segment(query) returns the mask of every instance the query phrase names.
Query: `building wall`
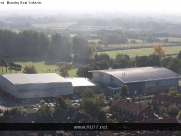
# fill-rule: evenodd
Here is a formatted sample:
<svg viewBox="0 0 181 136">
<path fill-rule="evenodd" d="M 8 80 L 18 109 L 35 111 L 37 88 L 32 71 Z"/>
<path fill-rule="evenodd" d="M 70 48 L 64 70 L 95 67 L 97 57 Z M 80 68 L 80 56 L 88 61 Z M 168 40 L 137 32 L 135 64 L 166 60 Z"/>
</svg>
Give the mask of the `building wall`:
<svg viewBox="0 0 181 136">
<path fill-rule="evenodd" d="M 73 93 L 75 94 L 76 93 L 80 93 L 84 92 L 86 88 L 89 88 L 95 92 L 97 92 L 101 91 L 101 86 L 99 85 L 95 85 L 97 86 L 79 86 L 73 87 Z"/>
<path fill-rule="evenodd" d="M 109 74 L 100 72 L 94 72 L 93 75 L 93 81 L 99 83 L 103 83 L 109 85 L 121 86 L 122 84 L 122 82 L 120 80 L 113 76 Z"/>
<path fill-rule="evenodd" d="M 178 88 L 178 79 L 168 79 L 166 80 L 160 80 L 154 81 L 144 82 L 143 87 L 143 93 L 147 93 L 146 94 L 158 92 L 167 91 L 171 88 L 169 87 L 173 87 Z"/>
<path fill-rule="evenodd" d="M 8 80 L 7 80 L 2 76 L 0 76 L 0 86 L 4 92 L 9 93 L 7 94 L 11 94 L 16 97 L 18 94 L 17 90 L 15 85 Z"/>
<path fill-rule="evenodd" d="M 132 95 L 141 94 L 142 92 L 142 82 L 137 82 L 135 83 L 128 83 L 127 85 L 129 89 L 129 94 Z"/>
</svg>

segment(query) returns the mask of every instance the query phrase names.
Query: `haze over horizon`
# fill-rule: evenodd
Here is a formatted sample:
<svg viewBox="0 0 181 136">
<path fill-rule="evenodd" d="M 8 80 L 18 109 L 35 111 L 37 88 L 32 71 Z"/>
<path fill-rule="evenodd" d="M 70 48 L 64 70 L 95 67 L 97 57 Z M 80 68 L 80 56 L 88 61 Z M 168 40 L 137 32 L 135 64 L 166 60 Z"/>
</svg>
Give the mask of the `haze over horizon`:
<svg viewBox="0 0 181 136">
<path fill-rule="evenodd" d="M 61 1 L 55 0 L 38 0 L 43 4 L 7 4 L 7 0 L 4 0 L 4 4 L 0 4 L 0 11 L 12 11 L 16 10 L 16 12 L 29 11 L 27 10 L 36 11 L 55 11 L 76 12 L 80 12 L 80 13 L 84 12 L 88 13 L 105 12 L 118 12 L 137 13 L 141 13 L 145 14 L 147 13 L 156 14 L 154 13 L 161 14 L 179 14 L 181 13 L 180 2 L 177 0 L 165 0 L 167 1 L 161 0 L 158 1 L 154 0 L 150 1 L 140 0 L 129 0 L 125 1 L 119 0 L 98 0 L 100 1 L 92 0 L 91 1 L 79 0 L 76 1 L 72 0 Z M 18 1 L 8 1 L 11 2 L 21 2 L 17 0 Z"/>
</svg>

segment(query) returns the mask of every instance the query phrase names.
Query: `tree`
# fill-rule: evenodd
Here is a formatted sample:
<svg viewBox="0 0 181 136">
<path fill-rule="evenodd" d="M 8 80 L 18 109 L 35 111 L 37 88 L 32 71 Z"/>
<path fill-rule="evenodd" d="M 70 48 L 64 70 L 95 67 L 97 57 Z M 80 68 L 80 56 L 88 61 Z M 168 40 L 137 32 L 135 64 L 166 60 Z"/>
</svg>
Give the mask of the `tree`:
<svg viewBox="0 0 181 136">
<path fill-rule="evenodd" d="M 98 106 L 96 102 L 93 98 L 88 98 L 90 97 L 83 99 L 80 106 L 83 111 L 88 114 L 89 114 L 93 117 L 97 116 L 100 110 L 99 104 Z"/>
<path fill-rule="evenodd" d="M 136 100 L 133 94 L 132 101 L 133 102 L 137 101 Z"/>
<path fill-rule="evenodd" d="M 97 119 L 99 123 L 107 123 L 107 117 L 104 111 L 100 110 L 99 115 L 98 113 Z"/>
<path fill-rule="evenodd" d="M 23 73 L 31 74 L 35 74 L 38 73 L 38 72 L 34 66 L 35 65 L 29 65 L 28 67 L 26 64 L 23 70 Z"/>
<path fill-rule="evenodd" d="M 82 95 L 81 93 L 82 98 L 94 98 L 95 96 L 94 90 L 93 92 L 90 88 L 87 87 L 82 93 Z"/>
<path fill-rule="evenodd" d="M 181 59 L 181 52 L 180 50 L 177 56 L 178 59 Z"/>
<path fill-rule="evenodd" d="M 129 94 L 129 89 L 127 85 L 125 84 L 123 84 L 120 89 L 120 96 L 123 98 L 127 97 Z"/>
<path fill-rule="evenodd" d="M 161 58 L 165 58 L 166 56 L 166 54 L 164 50 L 163 49 L 161 44 L 156 44 L 155 46 L 154 44 L 153 51 L 154 49 L 153 54 L 157 55 Z"/>
<path fill-rule="evenodd" d="M 159 111 L 159 115 L 163 117 L 166 117 L 168 113 L 167 108 L 164 106 L 160 106 L 159 110 L 157 111 Z"/>
<path fill-rule="evenodd" d="M 45 106 L 45 101 L 43 100 L 41 100 L 39 104 L 40 104 L 40 106 L 38 110 L 39 111 L 37 111 L 40 116 L 47 115 L 49 115 L 53 112 L 50 106 L 46 105 Z"/>
<path fill-rule="evenodd" d="M 154 38 L 151 34 L 147 34 L 146 38 L 146 42 L 151 43 L 152 43 L 156 40 Z"/>
<path fill-rule="evenodd" d="M 168 92 L 168 95 L 171 96 L 179 96 L 180 95 L 177 89 L 173 87 L 171 87 Z"/>
<path fill-rule="evenodd" d="M 178 73 L 178 72 L 181 67 L 181 60 L 177 58 L 172 58 L 167 67 L 169 69 L 177 73 Z"/>
<path fill-rule="evenodd" d="M 166 68 L 171 60 L 172 60 L 172 57 L 164 57 L 166 58 L 162 58 L 161 61 L 161 66 Z"/>
<path fill-rule="evenodd" d="M 177 116 L 179 111 L 180 111 L 178 107 L 176 105 L 172 105 L 168 107 L 168 112 L 170 116 L 175 117 Z"/>
<path fill-rule="evenodd" d="M 8 70 L 10 70 L 10 74 L 12 70 L 17 71 L 21 71 L 22 67 L 21 65 L 13 63 L 14 62 L 8 62 L 8 68 L 9 66 Z"/>
<path fill-rule="evenodd" d="M 154 54 L 152 54 L 148 56 L 148 66 L 161 66 L 161 64 L 159 56 Z"/>
<path fill-rule="evenodd" d="M 135 60 L 136 66 L 137 67 L 143 67 L 148 66 L 148 62 L 149 60 L 148 56 L 136 56 Z"/>
<path fill-rule="evenodd" d="M 178 113 L 179 114 L 175 117 L 179 120 L 181 120 L 181 109 Z"/>
<path fill-rule="evenodd" d="M 65 77 L 69 75 L 68 72 L 70 70 L 73 68 L 73 65 L 69 63 L 65 62 L 59 62 L 55 65 L 57 66 L 61 76 Z"/>
<path fill-rule="evenodd" d="M 62 96 L 57 96 L 55 100 L 56 105 L 55 103 L 56 107 L 57 108 L 67 109 L 68 107 L 67 103 L 66 102 L 63 98 Z"/>
</svg>

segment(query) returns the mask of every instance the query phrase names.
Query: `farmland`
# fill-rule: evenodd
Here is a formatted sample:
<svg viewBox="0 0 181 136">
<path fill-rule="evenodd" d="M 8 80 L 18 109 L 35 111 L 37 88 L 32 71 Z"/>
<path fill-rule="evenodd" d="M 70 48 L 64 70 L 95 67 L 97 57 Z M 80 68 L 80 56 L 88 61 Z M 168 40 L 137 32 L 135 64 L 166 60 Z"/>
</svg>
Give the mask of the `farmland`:
<svg viewBox="0 0 181 136">
<path fill-rule="evenodd" d="M 98 54 L 104 53 L 108 54 L 111 58 L 115 59 L 117 54 L 118 53 L 127 54 L 131 57 L 146 55 L 152 54 L 153 50 L 153 48 L 139 48 L 141 49 L 137 49 L 121 50 L 108 51 L 102 52 L 98 52 Z M 170 47 L 163 47 L 164 51 L 165 49 L 166 54 L 178 54 L 181 49 L 181 46 L 174 46 Z"/>
</svg>

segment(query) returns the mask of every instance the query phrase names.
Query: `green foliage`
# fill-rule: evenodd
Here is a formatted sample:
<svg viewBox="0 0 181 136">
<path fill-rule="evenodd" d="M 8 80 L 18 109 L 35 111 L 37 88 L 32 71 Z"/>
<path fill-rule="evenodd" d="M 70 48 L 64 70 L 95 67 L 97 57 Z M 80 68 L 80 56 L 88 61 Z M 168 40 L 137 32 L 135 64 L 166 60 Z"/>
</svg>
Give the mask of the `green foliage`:
<svg viewBox="0 0 181 136">
<path fill-rule="evenodd" d="M 169 69 L 177 73 L 178 73 L 181 67 L 181 60 L 177 58 L 172 58 L 167 67 Z"/>
<path fill-rule="evenodd" d="M 61 76 L 65 77 L 69 75 L 68 72 L 70 70 L 73 68 L 73 65 L 69 63 L 65 62 L 59 62 L 55 65 L 57 66 Z"/>
<path fill-rule="evenodd" d="M 106 60 L 102 60 L 104 61 L 97 62 L 93 62 L 86 65 L 82 66 L 79 67 L 76 74 L 81 77 L 85 77 L 90 78 L 92 77 L 92 73 L 87 71 L 94 70 L 102 70 L 110 68 L 109 67 L 109 66 Z"/>
<path fill-rule="evenodd" d="M 172 59 L 171 57 L 164 57 L 166 58 L 162 58 L 161 61 L 161 66 L 166 68 L 167 67 L 169 63 Z"/>
<path fill-rule="evenodd" d="M 158 111 L 160 116 L 165 117 L 167 116 L 168 112 L 166 107 L 164 106 L 160 106 L 160 107 Z"/>
<path fill-rule="evenodd" d="M 181 59 L 181 52 L 180 50 L 177 56 L 178 59 Z"/>
<path fill-rule="evenodd" d="M 95 95 L 94 91 L 87 87 L 82 93 L 82 95 L 81 93 L 82 98 L 94 98 L 95 96 Z"/>
<path fill-rule="evenodd" d="M 175 117 L 177 116 L 180 110 L 179 109 L 176 105 L 172 105 L 168 107 L 168 112 L 170 116 Z"/>
<path fill-rule="evenodd" d="M 55 100 L 56 106 L 56 108 L 68 109 L 68 107 L 67 103 L 63 98 L 62 96 L 57 96 Z"/>
<path fill-rule="evenodd" d="M 127 85 L 125 84 L 123 84 L 120 89 L 120 95 L 122 98 L 126 98 L 129 94 L 129 89 Z"/>
<path fill-rule="evenodd" d="M 87 40 L 82 38 L 78 36 L 76 36 L 73 38 L 72 45 L 73 43 L 72 47 L 74 55 L 74 61 L 79 62 L 88 62 L 93 54 L 94 50 L 93 46 L 89 45 Z"/>
<path fill-rule="evenodd" d="M 35 65 L 28 65 L 30 66 L 25 65 L 25 67 L 23 69 L 23 73 L 31 74 L 35 74 L 38 73 L 38 72 L 34 66 Z"/>
<path fill-rule="evenodd" d="M 171 96 L 180 96 L 180 94 L 176 88 L 172 87 L 171 87 L 168 92 L 168 95 Z"/>
<path fill-rule="evenodd" d="M 133 94 L 132 100 L 131 98 L 132 102 L 133 102 L 137 101 L 136 100 Z"/>
<path fill-rule="evenodd" d="M 107 121 L 107 117 L 105 112 L 101 110 L 100 111 L 98 115 L 97 114 L 97 119 L 99 123 L 106 123 Z"/>
<path fill-rule="evenodd" d="M 179 120 L 181 120 L 181 110 L 180 110 L 177 115 L 176 118 Z"/>
<path fill-rule="evenodd" d="M 51 113 L 53 112 L 50 106 L 46 105 L 45 106 L 45 101 L 43 100 L 40 101 L 40 106 L 38 110 L 39 111 L 37 111 L 40 116 L 47 115 L 53 114 Z"/>
<path fill-rule="evenodd" d="M 151 43 L 153 43 L 155 41 L 154 37 L 150 34 L 149 33 L 146 37 L 146 42 Z"/>
<path fill-rule="evenodd" d="M 100 110 L 100 107 L 99 106 L 93 98 L 91 98 L 87 97 L 89 98 L 84 98 L 81 103 L 81 107 L 83 111 L 87 114 L 89 114 L 93 117 L 97 116 Z"/>
</svg>

